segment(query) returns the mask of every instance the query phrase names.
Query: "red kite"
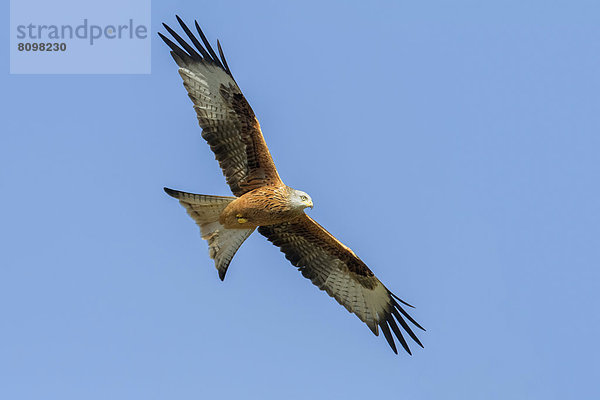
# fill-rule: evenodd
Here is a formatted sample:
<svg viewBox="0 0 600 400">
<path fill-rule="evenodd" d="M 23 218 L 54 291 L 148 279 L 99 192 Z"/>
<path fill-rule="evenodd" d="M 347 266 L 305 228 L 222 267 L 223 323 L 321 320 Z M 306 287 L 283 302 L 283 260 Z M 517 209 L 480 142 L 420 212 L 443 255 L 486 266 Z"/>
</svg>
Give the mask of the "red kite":
<svg viewBox="0 0 600 400">
<path fill-rule="evenodd" d="M 400 327 L 422 348 L 421 343 L 405 320 L 424 330 L 401 306 L 412 307 L 388 290 L 358 256 L 306 214 L 303 209 L 314 206 L 309 195 L 284 184 L 278 173 L 264 139 L 257 118 L 234 79 L 218 42 L 219 58 L 195 21 L 195 26 L 202 44 L 178 16 L 178 21 L 191 43 L 187 42 L 170 27 L 163 24 L 179 46 L 163 35 L 158 34 L 170 48 L 189 96 L 193 103 L 202 133 L 216 157 L 234 197 L 213 196 L 188 193 L 165 188 L 166 193 L 179 200 L 200 227 L 202 238 L 208 241 L 210 257 L 214 260 L 220 279 L 224 279 L 229 264 L 241 244 L 256 229 L 283 252 L 288 260 L 320 289 L 325 291 L 368 326 L 376 336 L 380 328 L 393 351 L 398 353 L 392 332 L 406 351 L 411 353 Z"/>
</svg>

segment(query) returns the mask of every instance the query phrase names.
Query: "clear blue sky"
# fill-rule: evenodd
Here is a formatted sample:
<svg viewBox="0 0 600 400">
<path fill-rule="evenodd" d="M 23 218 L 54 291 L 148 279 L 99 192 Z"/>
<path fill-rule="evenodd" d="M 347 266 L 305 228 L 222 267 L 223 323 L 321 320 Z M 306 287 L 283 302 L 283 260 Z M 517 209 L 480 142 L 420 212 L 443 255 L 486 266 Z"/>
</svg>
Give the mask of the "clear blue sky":
<svg viewBox="0 0 600 400">
<path fill-rule="evenodd" d="M 148 75 L 43 76 L 8 75 L 8 50 L 2 51 L 2 131 L 0 149 L 0 191 L 2 266 L 0 270 L 0 397 L 4 399 L 326 399 L 546 399 L 599 398 L 600 268 L 600 5 L 594 1 L 481 1 L 313 2 L 214 2 L 152 1 L 152 73 Z M 429 330 L 420 336 L 426 348 L 397 356 L 359 321 L 299 274 L 276 248 L 256 233 L 240 248 L 222 284 L 195 226 L 175 200 L 162 193 L 163 185 L 204 194 L 230 194 L 209 148 L 202 141 L 194 112 L 165 45 L 155 35 L 163 21 L 174 25 L 176 12 L 188 21 L 198 19 L 211 41 L 220 37 L 233 73 L 260 120 L 268 144 L 285 183 L 310 193 L 316 205 L 309 213 L 359 254 L 389 288 L 417 307 L 412 314 Z"/>
</svg>

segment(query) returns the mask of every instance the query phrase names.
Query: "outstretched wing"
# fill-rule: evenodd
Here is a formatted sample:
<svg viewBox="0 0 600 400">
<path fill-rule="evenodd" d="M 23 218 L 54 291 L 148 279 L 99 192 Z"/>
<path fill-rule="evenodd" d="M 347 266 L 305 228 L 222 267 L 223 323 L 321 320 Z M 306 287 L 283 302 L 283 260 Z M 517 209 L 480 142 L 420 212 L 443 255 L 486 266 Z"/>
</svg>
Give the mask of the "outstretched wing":
<svg viewBox="0 0 600 400">
<path fill-rule="evenodd" d="M 393 294 L 376 278 L 372 272 L 355 254 L 306 214 L 294 221 L 268 226 L 258 227 L 259 232 L 275 245 L 279 247 L 289 261 L 300 270 L 303 275 L 334 298 L 350 312 L 355 314 L 365 323 L 377 337 L 380 327 L 393 352 L 398 353 L 391 331 L 393 332 L 405 350 L 411 355 L 409 347 L 398 325 L 419 345 L 423 347 L 421 343 L 405 320 L 409 321 L 417 327 L 424 330 L 402 307 L 400 303 L 412 307 Z"/>
<path fill-rule="evenodd" d="M 159 35 L 171 49 L 171 54 L 179 67 L 179 72 L 189 96 L 193 102 L 202 131 L 203 138 L 207 141 L 215 155 L 234 195 L 239 196 L 251 190 L 266 185 L 274 185 L 282 183 L 263 137 L 258 120 L 232 76 L 218 41 L 219 59 L 195 21 L 195 26 L 203 45 L 178 16 L 179 23 L 193 45 L 189 44 L 167 25 L 162 24 L 180 46 L 159 33 Z"/>
</svg>

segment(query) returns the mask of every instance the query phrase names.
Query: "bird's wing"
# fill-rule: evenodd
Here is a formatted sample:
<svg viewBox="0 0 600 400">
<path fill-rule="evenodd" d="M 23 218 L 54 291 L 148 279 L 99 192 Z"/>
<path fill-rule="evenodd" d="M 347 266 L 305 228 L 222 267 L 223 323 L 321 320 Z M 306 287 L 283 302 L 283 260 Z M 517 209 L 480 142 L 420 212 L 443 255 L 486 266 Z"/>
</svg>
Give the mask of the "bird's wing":
<svg viewBox="0 0 600 400">
<path fill-rule="evenodd" d="M 406 351 L 411 353 L 399 327 L 398 323 L 418 345 L 423 346 L 406 321 L 407 320 L 419 328 L 423 329 L 402 307 L 400 303 L 412 307 L 393 294 L 377 279 L 369 268 L 348 248 L 311 218 L 305 214 L 295 221 L 268 226 L 258 227 L 259 232 L 275 245 L 279 247 L 289 261 L 300 270 L 302 274 L 318 287 L 333 297 L 350 312 L 356 314 L 360 320 L 366 323 L 374 334 L 378 336 L 380 327 L 391 348 L 397 353 L 396 346 L 391 332 L 393 332 Z"/>
<path fill-rule="evenodd" d="M 218 41 L 219 59 L 195 21 L 195 26 L 203 45 L 178 16 L 178 21 L 191 43 L 187 42 L 167 25 L 163 24 L 165 28 L 173 37 L 179 46 L 159 32 L 159 35 L 171 49 L 171 54 L 179 67 L 179 72 L 183 79 L 183 83 L 194 105 L 202 132 L 203 138 L 207 141 L 215 155 L 234 195 L 239 196 L 260 186 L 282 184 L 263 137 L 258 120 L 232 76 Z"/>
</svg>

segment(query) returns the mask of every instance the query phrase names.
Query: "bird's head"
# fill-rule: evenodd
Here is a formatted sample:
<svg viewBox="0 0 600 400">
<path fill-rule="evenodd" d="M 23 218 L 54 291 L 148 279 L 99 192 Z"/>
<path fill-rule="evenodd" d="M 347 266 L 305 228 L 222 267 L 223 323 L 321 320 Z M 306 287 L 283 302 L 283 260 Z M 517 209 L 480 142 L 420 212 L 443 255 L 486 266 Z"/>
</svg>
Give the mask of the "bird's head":
<svg viewBox="0 0 600 400">
<path fill-rule="evenodd" d="M 294 189 L 292 193 L 291 200 L 293 206 L 302 209 L 309 207 L 312 209 L 313 207 L 313 202 L 310 196 L 306 193 L 302 191 Z"/>
</svg>

